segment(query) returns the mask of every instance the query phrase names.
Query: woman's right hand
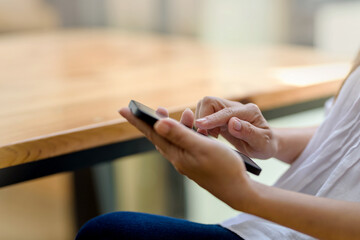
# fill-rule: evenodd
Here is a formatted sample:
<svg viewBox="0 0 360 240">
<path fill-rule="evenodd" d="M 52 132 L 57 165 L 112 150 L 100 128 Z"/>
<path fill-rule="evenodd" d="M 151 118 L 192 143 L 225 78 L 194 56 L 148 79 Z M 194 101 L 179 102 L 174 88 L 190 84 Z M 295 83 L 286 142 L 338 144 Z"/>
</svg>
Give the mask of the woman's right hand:
<svg viewBox="0 0 360 240">
<path fill-rule="evenodd" d="M 195 114 L 195 125 L 200 133 L 207 135 L 208 134 L 217 138 L 219 134 L 221 135 L 237 148 L 241 152 L 251 157 L 265 159 L 275 156 L 278 150 L 278 142 L 272 130 L 263 116 L 257 105 L 253 104 L 242 104 L 238 102 L 231 101 L 214 97 L 206 97 L 198 102 Z"/>
</svg>

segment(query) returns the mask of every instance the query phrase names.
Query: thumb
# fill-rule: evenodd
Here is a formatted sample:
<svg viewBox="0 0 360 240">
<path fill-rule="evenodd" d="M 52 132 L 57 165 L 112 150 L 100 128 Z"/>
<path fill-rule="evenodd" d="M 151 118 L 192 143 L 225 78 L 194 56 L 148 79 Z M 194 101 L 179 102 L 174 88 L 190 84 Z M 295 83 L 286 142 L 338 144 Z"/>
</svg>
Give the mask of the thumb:
<svg viewBox="0 0 360 240">
<path fill-rule="evenodd" d="M 263 141 L 268 141 L 269 139 L 268 135 L 264 133 L 263 129 L 258 128 L 247 121 L 241 120 L 235 117 L 232 117 L 229 121 L 228 126 L 228 130 L 231 135 L 238 139 L 240 139 L 246 142 L 251 146 L 258 146 L 263 144 Z"/>
<path fill-rule="evenodd" d="M 161 119 L 155 123 L 154 128 L 157 133 L 173 144 L 185 150 L 192 151 L 194 147 L 200 144 L 205 145 L 207 144 L 208 139 L 201 135 L 196 133 L 182 124 L 172 119 Z"/>
</svg>

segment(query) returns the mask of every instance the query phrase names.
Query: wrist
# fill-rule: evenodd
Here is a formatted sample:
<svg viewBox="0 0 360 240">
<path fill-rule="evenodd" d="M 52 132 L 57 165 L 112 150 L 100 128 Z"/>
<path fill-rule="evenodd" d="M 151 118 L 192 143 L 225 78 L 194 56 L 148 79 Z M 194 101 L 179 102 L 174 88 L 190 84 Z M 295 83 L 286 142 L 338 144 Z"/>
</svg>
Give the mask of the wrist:
<svg viewBox="0 0 360 240">
<path fill-rule="evenodd" d="M 280 160 L 282 159 L 282 155 L 280 155 L 284 152 L 283 149 L 283 145 L 284 145 L 282 137 L 281 139 L 281 134 L 279 133 L 279 129 L 273 129 L 273 134 L 275 145 L 275 153 L 273 157 Z"/>
<path fill-rule="evenodd" d="M 273 156 L 282 161 L 290 164 L 294 162 L 298 157 L 304 149 L 310 140 L 314 133 L 317 127 L 307 127 L 303 128 L 299 128 L 287 129 L 288 128 L 280 129 L 274 129 L 274 135 L 276 139 L 278 147 L 277 153 Z"/>
<path fill-rule="evenodd" d="M 276 153 L 274 157 L 279 160 L 286 163 L 291 164 L 298 154 L 296 150 L 294 150 L 291 138 L 289 138 L 288 133 L 289 133 L 289 129 L 283 129 L 279 128 L 281 129 L 275 129 L 274 132 L 275 137 L 277 144 L 277 149 Z"/>
<path fill-rule="evenodd" d="M 251 180 L 250 185 L 250 189 L 251 190 L 246 193 L 247 196 L 242 199 L 243 200 L 238 201 L 235 207 L 232 207 L 236 210 L 250 214 L 258 216 L 262 216 L 261 215 L 266 208 L 267 207 L 266 202 L 267 197 L 266 199 L 267 194 L 271 193 L 271 189 L 272 187 L 259 183 L 255 181 Z"/>
<path fill-rule="evenodd" d="M 259 195 L 258 192 L 258 183 L 253 180 L 248 176 L 247 175 L 247 179 L 246 184 L 242 183 L 243 184 L 236 184 L 236 189 L 232 192 L 236 194 L 235 195 L 231 200 L 229 204 L 233 209 L 244 212 L 252 212 L 252 208 L 254 207 L 254 201 L 257 201 Z"/>
</svg>

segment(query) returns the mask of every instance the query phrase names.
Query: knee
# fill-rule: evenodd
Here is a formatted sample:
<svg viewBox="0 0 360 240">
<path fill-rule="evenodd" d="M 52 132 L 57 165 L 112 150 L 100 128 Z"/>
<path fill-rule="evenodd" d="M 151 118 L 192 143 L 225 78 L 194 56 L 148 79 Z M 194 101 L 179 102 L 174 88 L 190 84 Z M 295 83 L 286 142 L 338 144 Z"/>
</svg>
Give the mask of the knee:
<svg viewBox="0 0 360 240">
<path fill-rule="evenodd" d="M 124 235 L 124 232 L 129 230 L 128 226 L 132 219 L 134 219 L 133 215 L 137 213 L 125 212 L 113 212 L 115 213 L 110 213 L 99 216 L 92 219 L 85 223 L 81 228 L 76 236 L 76 240 L 94 239 L 104 239 L 108 240 L 113 239 L 119 239 L 120 236 Z"/>
</svg>

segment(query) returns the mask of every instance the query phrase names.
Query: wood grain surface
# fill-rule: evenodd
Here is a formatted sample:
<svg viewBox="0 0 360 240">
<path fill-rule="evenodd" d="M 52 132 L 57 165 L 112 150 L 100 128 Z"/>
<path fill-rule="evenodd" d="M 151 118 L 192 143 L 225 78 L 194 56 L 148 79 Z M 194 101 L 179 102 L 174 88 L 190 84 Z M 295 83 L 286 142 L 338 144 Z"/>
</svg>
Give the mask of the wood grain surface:
<svg viewBox="0 0 360 240">
<path fill-rule="evenodd" d="M 256 102 L 263 110 L 331 95 L 335 93 L 350 66 L 348 61 L 322 53 L 310 48 L 295 46 L 253 46 L 245 48 L 210 46 L 191 39 L 130 33 L 111 30 L 75 30 L 67 31 L 7 35 L 0 37 L 0 168 L 11 166 L 85 149 L 139 137 L 140 133 L 118 115 L 117 110 L 127 105 L 130 99 L 135 99 L 154 108 L 161 106 L 168 108 L 175 119 L 187 107 L 194 108 L 198 100 L 205 96 L 216 96 L 229 99 Z"/>
</svg>

